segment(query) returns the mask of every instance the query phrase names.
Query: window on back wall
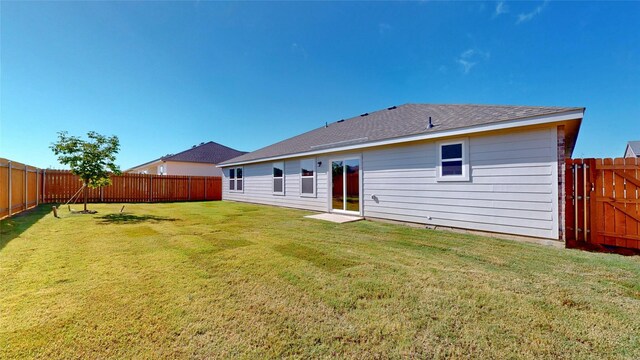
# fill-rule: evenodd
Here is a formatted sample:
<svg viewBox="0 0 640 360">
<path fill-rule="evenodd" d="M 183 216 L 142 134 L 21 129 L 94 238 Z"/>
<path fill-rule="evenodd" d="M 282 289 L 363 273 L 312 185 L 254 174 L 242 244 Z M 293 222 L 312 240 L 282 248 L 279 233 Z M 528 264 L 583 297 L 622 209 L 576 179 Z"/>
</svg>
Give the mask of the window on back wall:
<svg viewBox="0 0 640 360">
<path fill-rule="evenodd" d="M 238 167 L 237 169 L 236 167 L 236 191 L 242 192 L 244 187 L 243 186 L 243 169 L 242 167 Z"/>
<path fill-rule="evenodd" d="M 437 181 L 469 181 L 468 146 L 468 139 L 462 139 L 460 140 L 448 141 L 438 143 L 438 154 L 437 177 Z"/>
<path fill-rule="evenodd" d="M 301 196 L 307 196 L 311 197 L 315 196 L 316 163 L 315 159 L 305 159 L 300 161 L 300 186 Z"/>
<path fill-rule="evenodd" d="M 284 162 L 277 162 L 273 164 L 273 194 L 278 195 L 284 195 Z"/>
<path fill-rule="evenodd" d="M 238 192 L 242 192 L 243 190 L 243 170 L 242 166 L 237 168 L 230 168 L 229 171 L 229 190 L 231 191 Z"/>
</svg>

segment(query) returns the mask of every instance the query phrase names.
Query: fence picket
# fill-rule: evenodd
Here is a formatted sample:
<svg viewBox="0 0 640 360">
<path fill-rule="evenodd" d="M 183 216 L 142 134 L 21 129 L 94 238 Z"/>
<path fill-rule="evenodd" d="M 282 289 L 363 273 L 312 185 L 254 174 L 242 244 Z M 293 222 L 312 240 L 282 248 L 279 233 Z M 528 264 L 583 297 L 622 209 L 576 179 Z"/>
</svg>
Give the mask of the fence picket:
<svg viewBox="0 0 640 360">
<path fill-rule="evenodd" d="M 111 176 L 112 185 L 100 188 L 90 189 L 88 193 L 88 202 L 148 202 L 222 200 L 221 177 L 183 176 L 174 176 L 168 175 L 158 176 L 143 174 L 123 174 L 116 176 Z M 62 203 L 67 201 L 83 186 L 78 177 L 65 170 L 42 170 L 26 165 L 0 158 L 0 215 L 0 219 L 34 207 L 41 203 Z M 82 194 L 79 194 L 78 203 L 83 203 Z"/>
<path fill-rule="evenodd" d="M 624 171 L 624 166 L 619 166 L 624 164 L 624 159 L 620 158 L 616 158 L 614 161 L 614 169 L 612 172 L 615 202 L 625 198 L 624 194 L 625 182 L 623 177 L 617 171 Z M 614 207 L 615 235 L 625 235 L 626 231 L 626 215 L 622 212 Z M 621 247 L 626 247 L 626 239 L 616 236 L 615 245 Z M 620 206 L 625 206 L 624 204 Z"/>
</svg>

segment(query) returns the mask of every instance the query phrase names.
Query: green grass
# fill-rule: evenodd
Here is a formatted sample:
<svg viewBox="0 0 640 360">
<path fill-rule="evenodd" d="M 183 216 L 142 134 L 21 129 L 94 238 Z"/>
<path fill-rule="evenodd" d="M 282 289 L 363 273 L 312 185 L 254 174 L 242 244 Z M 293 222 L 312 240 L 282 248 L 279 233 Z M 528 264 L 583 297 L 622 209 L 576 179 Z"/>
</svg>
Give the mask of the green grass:
<svg viewBox="0 0 640 360">
<path fill-rule="evenodd" d="M 502 240 L 365 221 L 337 225 L 301 217 L 308 212 L 236 203 L 126 204 L 125 213 L 119 215 L 120 205 L 92 205 L 97 215 L 80 215 L 61 210 L 62 220 L 47 214 L 48 206 L 1 223 L 0 256 L 0 358 L 104 358 L 317 357 L 522 358 L 640 358 L 640 258 L 566 250 Z"/>
</svg>

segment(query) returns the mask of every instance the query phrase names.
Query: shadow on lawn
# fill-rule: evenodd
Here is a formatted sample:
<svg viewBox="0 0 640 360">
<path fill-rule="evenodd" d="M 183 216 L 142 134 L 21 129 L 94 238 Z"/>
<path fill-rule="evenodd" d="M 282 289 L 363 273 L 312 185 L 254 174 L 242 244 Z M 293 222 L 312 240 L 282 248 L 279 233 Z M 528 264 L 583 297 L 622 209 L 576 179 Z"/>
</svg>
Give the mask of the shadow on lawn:
<svg viewBox="0 0 640 360">
<path fill-rule="evenodd" d="M 145 222 L 177 221 L 177 219 L 173 218 L 151 215 L 138 215 L 122 213 L 115 214 L 109 214 L 102 216 L 97 217 L 100 221 L 101 224 L 135 224 Z"/>
<path fill-rule="evenodd" d="M 7 218 L 0 221 L 0 251 L 12 240 L 17 237 L 45 216 L 51 213 L 51 204 L 45 204 L 13 216 L 11 218 Z"/>
</svg>

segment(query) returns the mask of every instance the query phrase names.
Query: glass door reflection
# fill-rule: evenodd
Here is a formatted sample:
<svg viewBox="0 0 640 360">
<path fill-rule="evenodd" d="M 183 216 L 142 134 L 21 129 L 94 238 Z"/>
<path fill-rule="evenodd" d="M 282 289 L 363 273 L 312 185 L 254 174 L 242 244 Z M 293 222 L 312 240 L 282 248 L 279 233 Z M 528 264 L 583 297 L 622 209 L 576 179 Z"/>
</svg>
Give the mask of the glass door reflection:
<svg viewBox="0 0 640 360">
<path fill-rule="evenodd" d="M 332 161 L 331 165 L 332 173 L 332 201 L 331 210 L 358 212 L 360 211 L 359 167 L 360 159 L 349 159 L 345 160 Z"/>
<path fill-rule="evenodd" d="M 331 165 L 332 171 L 332 209 L 337 210 L 344 210 L 344 167 L 342 161 L 333 161 Z"/>
</svg>

